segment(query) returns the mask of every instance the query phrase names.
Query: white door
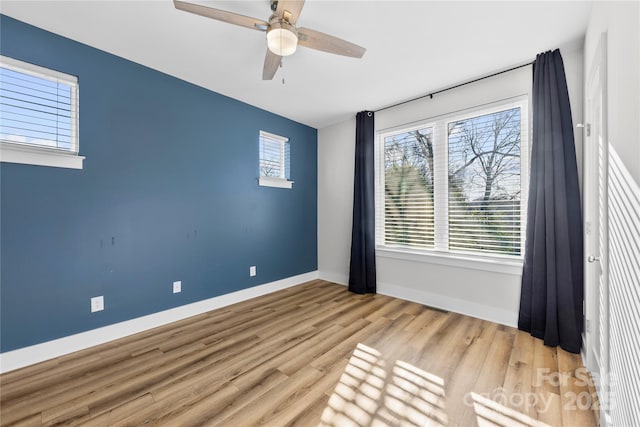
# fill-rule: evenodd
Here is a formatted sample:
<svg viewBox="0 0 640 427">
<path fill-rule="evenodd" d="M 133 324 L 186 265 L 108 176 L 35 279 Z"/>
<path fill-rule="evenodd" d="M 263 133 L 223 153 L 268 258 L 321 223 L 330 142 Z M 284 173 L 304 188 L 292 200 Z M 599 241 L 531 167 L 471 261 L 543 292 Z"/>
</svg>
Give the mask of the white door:
<svg viewBox="0 0 640 427">
<path fill-rule="evenodd" d="M 608 209 L 607 194 L 607 152 L 606 69 L 606 33 L 601 38 L 591 66 L 588 71 L 585 98 L 586 102 L 584 138 L 585 155 L 584 174 L 585 252 L 585 307 L 586 322 L 585 347 L 588 367 L 600 384 L 598 392 L 603 408 L 608 408 L 608 395 L 607 391 L 609 364 L 609 335 L 608 240 L 607 213 Z"/>
</svg>

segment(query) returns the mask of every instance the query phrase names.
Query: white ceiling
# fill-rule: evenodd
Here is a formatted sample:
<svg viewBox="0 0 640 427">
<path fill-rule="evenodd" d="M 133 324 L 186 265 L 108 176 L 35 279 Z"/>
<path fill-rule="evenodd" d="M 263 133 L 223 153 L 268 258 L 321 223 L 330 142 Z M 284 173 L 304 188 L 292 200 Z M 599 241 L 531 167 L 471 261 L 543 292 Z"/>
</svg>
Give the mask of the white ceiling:
<svg viewBox="0 0 640 427">
<path fill-rule="evenodd" d="M 174 9 L 172 0 L 122 1 L 28 1 L 2 0 L 0 11 L 4 14 L 147 66 L 228 96 L 317 128 L 341 121 L 364 109 L 376 109 L 470 79 L 533 60 L 537 53 L 554 48 L 575 49 L 581 47 L 588 20 L 591 4 L 583 1 L 494 1 L 347 1 L 307 0 L 297 25 L 328 33 L 366 47 L 367 51 L 362 59 L 346 58 L 300 47 L 294 55 L 286 58 L 273 81 L 261 81 L 266 40 L 264 33 L 212 20 Z M 201 4 L 267 20 L 270 14 L 268 0 L 247 1 L 208 1 Z"/>
</svg>

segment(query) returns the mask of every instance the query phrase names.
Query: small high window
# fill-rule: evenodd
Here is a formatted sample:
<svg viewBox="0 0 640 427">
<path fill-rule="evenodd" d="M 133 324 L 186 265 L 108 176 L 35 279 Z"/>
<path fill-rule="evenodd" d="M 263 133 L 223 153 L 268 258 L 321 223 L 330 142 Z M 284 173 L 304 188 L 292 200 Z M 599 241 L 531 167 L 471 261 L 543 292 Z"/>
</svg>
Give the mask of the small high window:
<svg viewBox="0 0 640 427">
<path fill-rule="evenodd" d="M 81 169 L 84 157 L 79 156 L 78 131 L 78 82 L 76 77 L 3 56 L 0 59 L 0 150 L 2 162 L 18 163 Z"/>
<path fill-rule="evenodd" d="M 259 185 L 283 188 L 292 188 L 293 181 L 290 180 L 290 146 L 288 138 L 262 131 L 260 131 L 259 138 L 259 166 L 260 172 Z"/>
</svg>

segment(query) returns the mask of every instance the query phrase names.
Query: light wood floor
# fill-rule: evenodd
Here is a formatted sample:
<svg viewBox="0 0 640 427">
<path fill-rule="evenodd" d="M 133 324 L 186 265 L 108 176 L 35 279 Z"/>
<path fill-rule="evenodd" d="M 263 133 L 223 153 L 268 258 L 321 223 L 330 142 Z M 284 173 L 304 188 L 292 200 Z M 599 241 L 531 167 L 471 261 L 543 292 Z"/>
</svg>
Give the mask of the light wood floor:
<svg viewBox="0 0 640 427">
<path fill-rule="evenodd" d="M 151 424 L 177 426 L 213 425 L 240 426 L 263 424 L 277 426 L 294 425 L 351 426 L 386 425 L 507 426 L 518 425 L 597 426 L 597 415 L 590 409 L 593 392 L 577 356 L 542 345 L 540 341 L 514 329 L 462 315 L 430 309 L 422 305 L 380 295 L 356 295 L 348 292 L 345 287 L 318 280 L 214 311 L 113 342 L 1 375 L 1 425 L 85 425 L 108 426 Z"/>
</svg>

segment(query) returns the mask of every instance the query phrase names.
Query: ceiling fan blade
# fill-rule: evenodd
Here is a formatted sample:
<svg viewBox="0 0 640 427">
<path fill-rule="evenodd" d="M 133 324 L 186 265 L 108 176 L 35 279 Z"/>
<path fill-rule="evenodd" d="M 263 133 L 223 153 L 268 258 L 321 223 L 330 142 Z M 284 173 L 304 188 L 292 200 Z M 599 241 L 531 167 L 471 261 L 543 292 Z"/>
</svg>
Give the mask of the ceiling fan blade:
<svg viewBox="0 0 640 427">
<path fill-rule="evenodd" d="M 305 28 L 298 28 L 298 44 L 302 46 L 330 53 L 357 58 L 361 58 L 367 50 L 362 47 L 347 41 L 318 31 Z"/>
<path fill-rule="evenodd" d="M 262 80 L 272 80 L 277 70 L 280 65 L 282 57 L 272 52 L 271 50 L 267 49 L 263 70 L 263 75 Z"/>
<path fill-rule="evenodd" d="M 174 6 L 178 9 L 198 15 L 229 23 L 262 31 L 266 31 L 269 24 L 261 19 L 253 18 L 231 12 L 191 3 L 178 0 L 174 0 Z"/>
<path fill-rule="evenodd" d="M 275 16 L 284 17 L 290 24 L 295 25 L 299 17 L 301 11 L 304 5 L 304 0 L 278 0 L 277 7 L 275 12 Z M 283 14 L 288 13 L 286 17 Z"/>
</svg>

